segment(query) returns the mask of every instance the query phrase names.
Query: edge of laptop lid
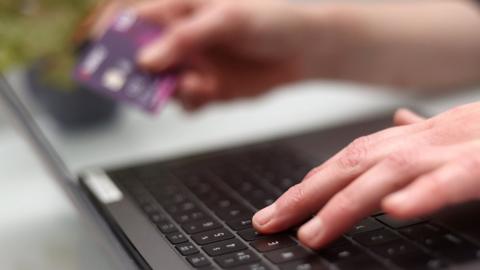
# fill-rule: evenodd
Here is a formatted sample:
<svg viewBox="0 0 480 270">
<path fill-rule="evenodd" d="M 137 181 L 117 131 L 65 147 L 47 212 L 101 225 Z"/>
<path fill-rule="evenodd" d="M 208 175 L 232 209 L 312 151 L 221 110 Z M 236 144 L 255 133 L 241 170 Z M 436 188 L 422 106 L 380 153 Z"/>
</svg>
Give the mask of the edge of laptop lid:
<svg viewBox="0 0 480 270">
<path fill-rule="evenodd" d="M 3 105 L 3 110 L 7 115 L 8 120 L 18 128 L 28 141 L 46 167 L 53 178 L 81 214 L 81 216 L 86 218 L 96 234 L 100 236 L 101 242 L 109 253 L 116 259 L 115 262 L 121 269 L 138 269 L 135 263 L 123 247 L 118 239 L 102 216 L 95 207 L 86 194 L 83 193 L 76 182 L 77 177 L 70 172 L 60 157 L 38 127 L 29 111 L 19 98 L 15 94 L 13 89 L 4 75 L 0 73 L 0 101 Z"/>
</svg>

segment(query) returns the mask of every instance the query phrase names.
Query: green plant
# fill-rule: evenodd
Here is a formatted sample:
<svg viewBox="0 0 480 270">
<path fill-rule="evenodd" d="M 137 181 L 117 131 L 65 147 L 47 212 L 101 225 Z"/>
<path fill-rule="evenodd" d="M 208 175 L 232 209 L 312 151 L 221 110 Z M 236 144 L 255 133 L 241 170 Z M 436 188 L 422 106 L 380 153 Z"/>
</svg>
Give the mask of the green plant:
<svg viewBox="0 0 480 270">
<path fill-rule="evenodd" d="M 0 72 L 17 65 L 24 65 L 41 58 L 47 59 L 51 68 L 47 68 L 45 78 L 58 84 L 70 83 L 70 71 L 74 61 L 74 49 L 71 39 L 71 35 L 77 25 L 95 3 L 95 0 L 0 0 Z"/>
</svg>

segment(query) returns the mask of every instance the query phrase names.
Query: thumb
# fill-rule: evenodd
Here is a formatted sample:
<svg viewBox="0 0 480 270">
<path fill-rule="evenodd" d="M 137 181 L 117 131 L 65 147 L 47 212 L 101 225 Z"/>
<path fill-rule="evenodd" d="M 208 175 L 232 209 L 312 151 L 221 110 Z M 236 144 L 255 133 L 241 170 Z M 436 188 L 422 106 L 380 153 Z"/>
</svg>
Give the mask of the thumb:
<svg viewBox="0 0 480 270">
<path fill-rule="evenodd" d="M 141 51 L 138 60 L 140 65 L 148 69 L 159 71 L 178 65 L 188 59 L 188 56 L 198 52 L 203 49 L 219 42 L 219 40 L 230 33 L 232 24 L 225 15 L 218 12 L 214 12 L 208 10 L 201 12 L 194 16 L 180 22 L 176 25 L 172 25 L 171 28 L 166 31 L 164 35 Z"/>
</svg>

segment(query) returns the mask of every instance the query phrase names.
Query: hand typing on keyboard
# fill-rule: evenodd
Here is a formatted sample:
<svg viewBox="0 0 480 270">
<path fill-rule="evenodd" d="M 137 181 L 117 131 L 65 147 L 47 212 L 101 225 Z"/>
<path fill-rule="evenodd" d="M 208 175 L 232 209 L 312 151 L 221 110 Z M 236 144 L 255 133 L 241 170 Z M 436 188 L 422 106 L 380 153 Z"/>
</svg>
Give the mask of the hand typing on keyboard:
<svg viewBox="0 0 480 270">
<path fill-rule="evenodd" d="M 270 233 L 281 231 L 306 219 L 318 210 L 314 217 L 300 228 L 298 234 L 301 241 L 311 247 L 321 247 L 347 230 L 361 219 L 381 207 L 392 216 L 403 219 L 426 215 L 447 205 L 480 198 L 480 103 L 474 103 L 453 109 L 430 119 L 424 119 L 406 110 L 399 110 L 395 116 L 397 126 L 356 140 L 325 163 L 311 171 L 300 184 L 295 185 L 290 189 L 273 204 L 258 212 L 253 219 L 254 226 L 261 232 Z"/>
<path fill-rule="evenodd" d="M 263 233 L 272 233 L 284 230 L 314 216 L 298 230 L 298 237 L 303 243 L 314 248 L 322 247 L 349 229 L 361 219 L 380 208 L 392 216 L 401 219 L 413 218 L 429 214 L 445 206 L 480 198 L 480 123 L 480 103 L 474 103 L 456 108 L 429 119 L 424 119 L 407 110 L 399 110 L 394 117 L 397 126 L 358 139 L 323 164 L 311 171 L 302 182 L 292 187 L 271 205 L 258 212 L 252 220 L 256 229 Z"/>
</svg>

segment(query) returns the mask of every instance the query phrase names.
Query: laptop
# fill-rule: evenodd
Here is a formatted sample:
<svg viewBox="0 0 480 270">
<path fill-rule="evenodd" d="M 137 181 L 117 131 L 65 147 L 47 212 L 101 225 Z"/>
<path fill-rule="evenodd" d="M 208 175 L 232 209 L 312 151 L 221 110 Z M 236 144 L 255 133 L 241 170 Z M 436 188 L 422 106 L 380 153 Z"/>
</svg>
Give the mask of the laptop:
<svg viewBox="0 0 480 270">
<path fill-rule="evenodd" d="M 331 244 L 319 250 L 309 250 L 295 238 L 295 229 L 272 235 L 261 235 L 252 228 L 251 218 L 256 211 L 270 204 L 281 194 L 298 181 L 316 164 L 321 163 L 356 137 L 391 126 L 391 111 L 377 114 L 370 118 L 336 126 L 300 132 L 277 138 L 260 140 L 200 153 L 179 155 L 167 158 L 150 157 L 147 161 L 136 161 L 86 168 L 74 169 L 67 163 L 68 151 L 64 151 L 69 139 L 51 135 L 48 131 L 54 128 L 31 108 L 31 99 L 18 89 L 13 89 L 5 78 L 0 78 L 0 93 L 4 104 L 51 171 L 54 177 L 91 225 L 92 233 L 96 233 L 118 263 L 119 269 L 163 269 L 168 270 L 209 269 L 254 270 L 278 269 L 287 270 L 365 269 L 480 269 L 480 203 L 476 202 L 450 208 L 430 217 L 398 221 L 381 212 L 372 213 Z M 88 142 L 89 135 L 75 135 Z"/>
</svg>

